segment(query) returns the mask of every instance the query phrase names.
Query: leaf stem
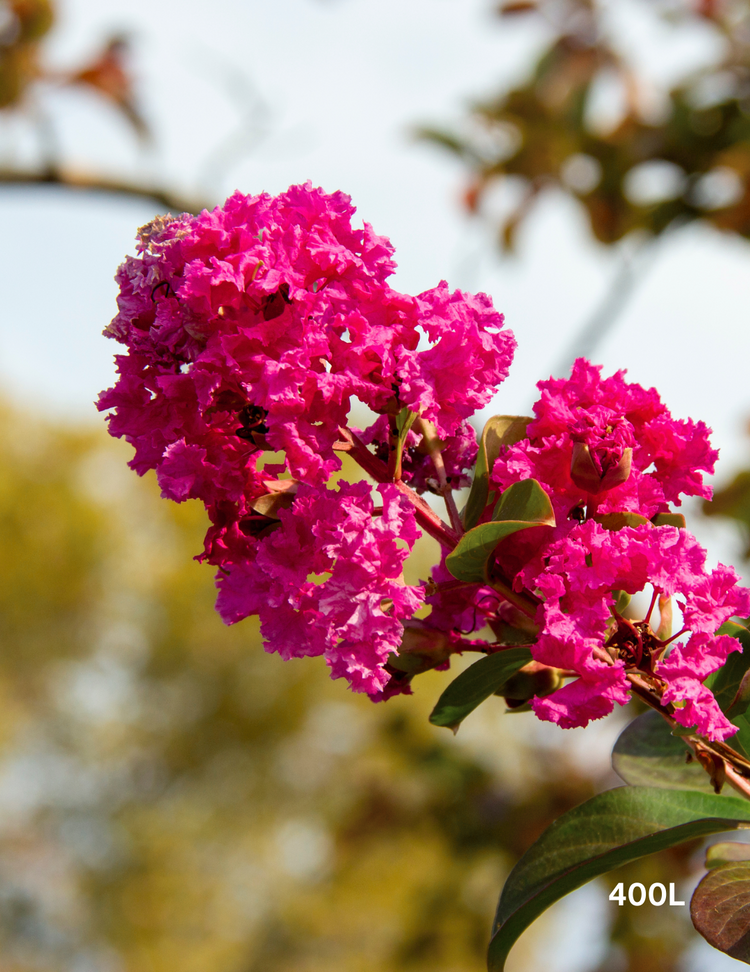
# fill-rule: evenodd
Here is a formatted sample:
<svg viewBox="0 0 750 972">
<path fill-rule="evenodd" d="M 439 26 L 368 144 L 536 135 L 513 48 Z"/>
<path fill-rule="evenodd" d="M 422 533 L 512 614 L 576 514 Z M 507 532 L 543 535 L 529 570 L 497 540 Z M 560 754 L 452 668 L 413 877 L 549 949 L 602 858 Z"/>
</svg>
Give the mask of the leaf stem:
<svg viewBox="0 0 750 972">
<path fill-rule="evenodd" d="M 497 591 L 500 595 L 533 621 L 536 621 L 538 603 L 534 603 L 531 599 L 532 595 L 526 596 L 513 590 L 510 586 L 500 579 L 493 578 L 489 583 L 492 588 Z"/>
<path fill-rule="evenodd" d="M 452 527 L 460 537 L 464 534 L 464 529 L 447 476 L 439 439 L 434 428 L 431 423 L 418 416 L 414 424 L 422 435 L 424 444 L 427 449 L 434 466 L 438 480 L 440 492 L 444 500 Z"/>
<path fill-rule="evenodd" d="M 448 487 L 446 492 L 442 493 L 453 529 L 461 536 L 464 532 L 463 524 L 456 505 L 452 490 Z"/>
</svg>

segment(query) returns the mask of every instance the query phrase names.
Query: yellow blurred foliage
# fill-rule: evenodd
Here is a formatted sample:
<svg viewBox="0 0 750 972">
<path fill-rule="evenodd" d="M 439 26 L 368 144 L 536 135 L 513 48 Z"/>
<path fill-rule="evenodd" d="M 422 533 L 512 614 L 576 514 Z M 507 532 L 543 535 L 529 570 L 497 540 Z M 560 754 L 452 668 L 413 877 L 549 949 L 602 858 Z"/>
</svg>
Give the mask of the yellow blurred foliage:
<svg viewBox="0 0 750 972">
<path fill-rule="evenodd" d="M 215 613 L 212 569 L 191 559 L 201 547 L 206 515 L 197 503 L 165 503 L 151 477 L 141 480 L 126 467 L 131 447 L 108 439 L 104 430 L 60 430 L 6 408 L 0 410 L 0 648 L 0 972 L 468 972 L 482 968 L 496 898 L 508 867 L 557 815 L 592 794 L 596 784 L 584 766 L 540 744 L 532 714 L 502 717 L 502 700 L 490 700 L 456 739 L 426 722 L 429 710 L 451 674 L 430 672 L 420 677 L 415 696 L 377 705 L 330 680 L 322 658 L 284 661 L 263 651 L 253 619 L 227 629 Z M 545 926 L 542 918 L 514 958 L 514 969 L 535 968 L 534 942 Z M 423 577 L 436 551 L 428 545 L 417 554 Z"/>
</svg>

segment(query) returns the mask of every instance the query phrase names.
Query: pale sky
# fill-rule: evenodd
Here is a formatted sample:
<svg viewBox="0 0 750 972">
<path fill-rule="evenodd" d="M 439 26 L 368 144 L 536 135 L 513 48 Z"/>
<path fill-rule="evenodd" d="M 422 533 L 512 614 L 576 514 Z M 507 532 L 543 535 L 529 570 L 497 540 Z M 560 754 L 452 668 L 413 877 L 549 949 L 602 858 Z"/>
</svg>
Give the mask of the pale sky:
<svg viewBox="0 0 750 972">
<path fill-rule="evenodd" d="M 215 0 L 209 6 L 202 0 L 61 0 L 62 18 L 51 53 L 60 68 L 80 63 L 112 30 L 132 30 L 144 110 L 156 130 L 156 148 L 139 151 L 125 125 L 85 92 L 51 93 L 50 100 L 68 156 L 83 168 L 147 175 L 218 201 L 232 190 L 277 192 L 304 180 L 350 193 L 361 217 L 394 241 L 399 267 L 393 286 L 414 294 L 446 278 L 451 285 L 490 293 L 520 342 L 515 366 L 492 408 L 502 412 L 527 412 L 534 398 L 534 382 L 548 375 L 602 296 L 617 267 L 617 256 L 592 242 L 578 207 L 563 197 L 547 198 L 522 232 L 517 256 L 499 260 L 487 229 L 461 212 L 462 172 L 450 157 L 409 137 L 412 125 L 456 120 L 467 103 L 518 77 L 544 36 L 529 25 L 501 22 L 490 15 L 491 0 Z M 97 421 L 90 403 L 112 380 L 112 344 L 99 336 L 114 311 L 113 272 L 151 210 L 143 204 L 102 197 L 66 197 L 55 190 L 0 189 L 0 267 L 0 375 L 8 392 L 51 413 Z M 750 280 L 750 245 L 695 226 L 664 242 L 648 260 L 636 295 L 594 357 L 609 372 L 625 366 L 631 379 L 656 386 L 675 415 L 706 420 L 723 455 L 719 480 L 750 458 L 744 427 L 750 412 L 750 393 L 745 376 L 750 353 L 747 302 Z M 712 55 L 712 45 L 693 30 L 665 38 L 645 28 L 638 0 L 619 0 L 612 13 L 620 18 L 619 36 L 657 82 L 669 79 Z M 240 130 L 239 102 L 253 90 L 260 97 L 260 141 L 223 172 L 211 171 L 211 160 Z M 0 124 L 0 161 L 22 161 L 31 150 L 30 132 L 20 122 Z"/>
</svg>

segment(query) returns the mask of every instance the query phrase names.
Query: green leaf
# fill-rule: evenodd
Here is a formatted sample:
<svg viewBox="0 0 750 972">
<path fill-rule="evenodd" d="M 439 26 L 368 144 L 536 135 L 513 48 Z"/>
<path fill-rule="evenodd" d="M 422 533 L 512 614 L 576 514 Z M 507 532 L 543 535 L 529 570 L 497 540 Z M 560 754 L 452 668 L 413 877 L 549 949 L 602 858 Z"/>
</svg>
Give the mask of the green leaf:
<svg viewBox="0 0 750 972">
<path fill-rule="evenodd" d="M 502 447 L 512 445 L 526 437 L 528 424 L 533 418 L 524 416 L 503 416 L 491 417 L 484 427 L 480 441 L 476 465 L 470 494 L 463 516 L 464 527 L 468 530 L 476 526 L 488 502 L 489 488 L 489 476 Z"/>
<path fill-rule="evenodd" d="M 456 730 L 462 721 L 476 708 L 500 688 L 521 668 L 533 659 L 528 648 L 520 647 L 503 650 L 484 657 L 472 665 L 458 676 L 446 689 L 442 694 L 429 718 L 432 724 Z"/>
<path fill-rule="evenodd" d="M 739 655 L 735 652 L 730 655 L 725 666 L 717 672 L 710 675 L 705 683 L 713 692 L 718 692 L 725 704 L 730 702 L 731 713 L 727 713 L 732 723 L 738 728 L 738 732 L 727 739 L 727 744 L 750 760 L 750 724 L 749 713 L 743 709 L 743 699 L 745 695 L 744 675 L 734 668 L 745 660 L 750 660 L 750 651 L 744 651 Z M 719 632 L 741 637 L 745 641 L 747 629 L 732 622 L 727 622 L 719 628 Z M 737 684 L 737 690 L 732 700 L 732 684 Z M 731 660 L 733 670 L 724 672 Z"/>
<path fill-rule="evenodd" d="M 622 615 L 629 604 L 632 598 L 628 592 L 621 590 L 616 590 L 612 592 L 616 595 L 615 602 L 615 610 Z"/>
<path fill-rule="evenodd" d="M 542 525 L 555 526 L 555 518 L 550 498 L 537 480 L 533 479 L 527 479 L 511 485 L 502 493 L 493 511 L 492 521 L 518 521 L 527 522 L 531 525 Z"/>
<path fill-rule="evenodd" d="M 418 412 L 414 412 L 406 408 L 402 408 L 396 416 L 396 425 L 400 441 L 405 441 L 406 436 L 413 425 L 418 416 Z"/>
<path fill-rule="evenodd" d="M 728 738 L 727 744 L 750 760 L 750 725 L 745 714 L 737 716 L 735 716 L 730 720 L 737 726 L 739 731 L 734 735 Z"/>
<path fill-rule="evenodd" d="M 621 778 L 630 785 L 680 790 L 695 790 L 708 793 L 714 792 L 708 775 L 697 761 L 686 762 L 691 751 L 681 739 L 673 735 L 667 722 L 656 711 L 649 711 L 639 716 L 628 725 L 618 738 L 612 753 L 612 766 Z"/>
<path fill-rule="evenodd" d="M 733 701 L 726 712 L 730 717 L 737 715 L 744 714 L 750 704 L 750 671 L 745 671 Z"/>
<path fill-rule="evenodd" d="M 686 520 L 684 514 L 672 513 L 659 513 L 652 517 L 651 522 L 656 526 L 668 525 L 680 528 L 686 528 Z"/>
<path fill-rule="evenodd" d="M 408 434 L 419 414 L 406 408 L 402 408 L 395 417 L 396 433 L 396 440 L 393 444 L 394 452 L 395 465 L 392 470 L 395 477 L 400 480 L 402 473 L 402 465 L 403 451 Z"/>
<path fill-rule="evenodd" d="M 596 515 L 592 518 L 606 529 L 612 531 L 620 530 L 624 527 L 635 527 L 646 524 L 651 524 L 647 518 L 635 513 L 624 511 L 622 512 L 613 512 L 608 514 Z"/>
<path fill-rule="evenodd" d="M 705 684 L 711 689 L 721 708 L 731 719 L 744 714 L 750 704 L 750 635 L 750 631 L 743 626 L 732 622 L 725 622 L 716 633 L 729 635 L 738 639 L 744 649 L 740 652 L 732 652 L 723 666 L 706 679 Z M 730 739 L 728 744 L 733 745 Z"/>
<path fill-rule="evenodd" d="M 465 533 L 456 547 L 446 559 L 446 566 L 456 579 L 471 583 L 485 581 L 487 562 L 500 541 L 513 533 L 533 527 L 555 525 L 554 513 L 549 497 L 538 482 L 532 478 L 511 485 L 502 494 L 495 508 L 492 521 L 477 526 Z"/>
<path fill-rule="evenodd" d="M 502 972 L 511 947 L 525 929 L 553 903 L 595 877 L 636 859 L 708 834 L 750 827 L 750 804 L 742 800 L 694 792 L 627 786 L 604 792 L 559 817 L 524 855 L 510 873 L 500 897 L 488 959 L 489 972 Z"/>
<path fill-rule="evenodd" d="M 750 964 L 750 861 L 744 860 L 713 867 L 697 886 L 692 898 L 690 908 L 692 921 L 697 930 L 713 947 L 746 964 Z"/>
<path fill-rule="evenodd" d="M 705 865 L 708 870 L 728 863 L 735 863 L 741 861 L 750 861 L 750 844 L 733 842 L 719 842 L 708 847 L 706 853 L 706 858 Z"/>
</svg>

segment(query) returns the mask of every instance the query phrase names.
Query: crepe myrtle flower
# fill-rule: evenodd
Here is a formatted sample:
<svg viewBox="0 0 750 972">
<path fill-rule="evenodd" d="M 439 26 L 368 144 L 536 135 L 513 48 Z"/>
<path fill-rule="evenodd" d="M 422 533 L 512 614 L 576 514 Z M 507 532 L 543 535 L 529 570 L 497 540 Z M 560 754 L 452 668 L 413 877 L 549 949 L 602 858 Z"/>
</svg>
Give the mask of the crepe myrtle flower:
<svg viewBox="0 0 750 972">
<path fill-rule="evenodd" d="M 415 298 L 392 290 L 385 281 L 395 268 L 392 246 L 366 223 L 360 231 L 350 227 L 354 208 L 342 192 L 329 195 L 308 185 L 294 187 L 277 197 L 232 195 L 223 207 L 197 215 L 158 219 L 140 231 L 139 256 L 128 258 L 117 273 L 119 313 L 104 333 L 128 347 L 128 354 L 118 356 L 119 383 L 100 397 L 99 409 L 111 409 L 110 431 L 131 441 L 137 450 L 131 465 L 139 472 L 161 467 L 167 448 L 183 441 L 197 466 L 207 463 L 214 489 L 200 488 L 200 473 L 183 491 L 201 498 L 238 500 L 238 491 L 258 485 L 253 434 L 237 435 L 238 426 L 252 434 L 254 421 L 269 449 L 284 452 L 287 470 L 299 481 L 321 486 L 342 464 L 333 449 L 354 397 L 379 414 L 408 407 L 433 424 L 439 437 L 453 437 L 476 409 L 486 405 L 508 372 L 516 342 L 487 296 L 450 292 L 445 282 Z"/>
<path fill-rule="evenodd" d="M 623 370 L 603 379 L 600 367 L 578 358 L 568 379 L 550 379 L 537 384 L 542 394 L 534 407 L 534 419 L 527 425 L 527 438 L 504 451 L 493 468 L 493 482 L 501 489 L 523 478 L 536 478 L 551 495 L 558 523 L 565 523 L 574 509 L 585 508 L 590 512 L 633 512 L 648 518 L 670 511 L 670 504 L 681 505 L 681 496 L 711 497 L 711 488 L 703 483 L 703 472 L 712 473 L 718 452 L 710 447 L 709 430 L 704 423 L 673 418 L 656 391 L 625 381 Z"/>
<path fill-rule="evenodd" d="M 716 741 L 736 732 L 702 681 L 725 662 L 729 651 L 742 650 L 738 640 L 714 633 L 729 617 L 748 614 L 750 597 L 731 568 L 721 565 L 709 573 L 705 566 L 705 552 L 672 509 L 686 495 L 711 496 L 702 474 L 713 470 L 717 452 L 711 448 L 705 424 L 673 418 L 655 391 L 624 380 L 624 371 L 602 379 L 601 368 L 579 358 L 569 378 L 539 382 L 541 394 L 523 440 L 501 450 L 490 478 L 499 491 L 522 479 L 535 478 L 550 495 L 557 525 L 530 540 L 523 533 L 510 538 L 500 549 L 493 568 L 515 591 L 529 594 L 538 630 L 531 650 L 535 661 L 562 670 L 575 679 L 552 693 L 531 701 L 536 715 L 565 727 L 581 726 L 610 712 L 615 702 L 625 704 L 631 696 L 627 672 L 642 672 L 673 712 L 674 720 Z M 650 590 L 651 606 L 645 618 L 631 622 L 617 609 L 620 597 Z M 684 629 L 672 637 L 666 618 L 673 595 L 683 609 Z M 657 599 L 664 610 L 665 618 L 652 631 L 651 620 Z"/>
<path fill-rule="evenodd" d="M 451 492 L 469 484 L 478 446 L 468 418 L 489 402 L 508 372 L 516 343 L 488 296 L 451 292 L 445 282 L 413 298 L 390 288 L 394 248 L 368 225 L 355 229 L 350 199 L 306 184 L 276 196 L 235 194 L 213 212 L 156 219 L 140 231 L 138 253 L 118 270 L 118 314 L 105 332 L 127 348 L 117 359 L 119 381 L 99 397 L 113 435 L 125 437 L 136 449 L 130 465 L 140 474 L 154 469 L 165 498 L 203 501 L 210 521 L 201 558 L 217 567 L 218 612 L 229 625 L 258 614 L 267 647 L 285 657 L 324 656 L 334 676 L 378 701 L 408 691 L 415 673 L 447 666 L 455 652 L 503 650 L 506 635 L 531 645 L 533 683 L 546 685 L 530 701 L 536 715 L 565 727 L 583 725 L 628 700 L 634 675 L 646 679 L 676 721 L 715 741 L 734 731 L 703 682 L 740 643 L 715 633 L 726 618 L 750 613 L 750 596 L 729 567 L 705 568 L 705 553 L 671 510 L 686 496 L 711 496 L 702 474 L 712 472 L 716 457 L 704 423 L 674 419 L 656 394 L 579 358 L 569 378 L 545 381 L 523 438 L 501 447 L 488 481 L 489 498 L 480 523 L 493 516 L 494 497 L 521 480 L 535 479 L 551 499 L 555 524 L 513 534 L 497 546 L 483 580 L 465 584 L 452 577 L 446 564 L 465 530 Z M 406 584 L 402 569 L 422 526 L 441 543 L 441 560 L 426 583 Z M 344 450 L 375 480 L 332 484 Z M 644 618 L 634 621 L 623 614 L 622 597 L 650 590 L 653 602 Z M 367 407 L 376 416 L 362 433 L 346 425 L 353 402 Z M 443 496 L 449 516 L 447 526 L 419 495 L 428 491 Z M 673 636 L 668 625 L 671 598 L 681 606 L 685 627 Z M 471 637 L 489 629 L 496 638 Z M 651 626 L 657 600 L 660 623 Z"/>
<path fill-rule="evenodd" d="M 641 673 L 657 689 L 675 721 L 712 740 L 722 740 L 738 730 L 725 717 L 709 689 L 702 684 L 708 675 L 724 664 L 730 652 L 742 649 L 739 640 L 714 633 L 729 617 L 750 614 L 750 592 L 740 586 L 734 570 L 721 564 L 711 572 L 705 569 L 705 550 L 685 528 L 647 525 L 610 530 L 593 520 L 574 526 L 567 536 L 551 544 L 545 551 L 545 565 L 540 572 L 537 562 L 522 570 L 524 584 L 544 597 L 538 608 L 539 635 L 531 651 L 534 659 L 578 677 L 548 696 L 534 699 L 531 705 L 538 716 L 567 728 L 583 725 L 612 711 L 614 702 L 625 704 L 631 696 L 627 672 Z M 649 608 L 642 620 L 628 620 L 618 608 L 618 599 L 644 590 L 652 594 Z M 669 630 L 669 599 L 674 596 L 682 612 L 684 627 L 673 636 Z M 658 626 L 651 624 L 657 599 L 663 607 Z"/>
<path fill-rule="evenodd" d="M 465 483 L 476 453 L 476 439 L 466 419 L 489 402 L 508 372 L 516 342 L 487 295 L 450 291 L 445 281 L 415 297 L 397 292 L 387 282 L 394 270 L 393 247 L 368 224 L 354 229 L 352 201 L 343 192 L 328 194 L 307 183 L 275 196 L 233 194 L 223 206 L 196 216 L 160 217 L 140 230 L 137 256 L 128 257 L 118 271 L 118 314 L 104 333 L 127 348 L 116 357 L 119 381 L 99 397 L 98 408 L 107 411 L 110 434 L 127 439 L 136 449 L 130 464 L 140 475 L 154 469 L 164 497 L 180 502 L 196 498 L 204 503 L 211 521 L 201 557 L 218 567 L 219 611 L 228 624 L 258 613 L 269 648 L 285 656 L 324 654 L 335 677 L 346 677 L 354 689 L 380 697 L 390 676 L 384 666 L 402 641 L 403 623 L 423 601 L 423 588 L 404 584 L 401 565 L 419 534 L 414 513 L 441 537 L 452 536 L 415 492 Z M 341 466 L 340 447 L 356 442 L 346 419 L 355 400 L 380 416 L 366 442 L 356 441 L 360 462 L 381 481 L 381 497 L 375 502 L 366 483 L 326 485 Z M 376 454 L 403 409 L 420 417 L 405 450 L 402 477 L 394 476 Z M 418 450 L 428 428 L 431 449 Z M 317 572 L 324 580 L 315 586 L 306 577 Z"/>
</svg>

